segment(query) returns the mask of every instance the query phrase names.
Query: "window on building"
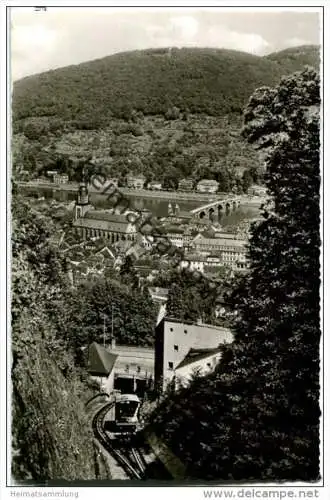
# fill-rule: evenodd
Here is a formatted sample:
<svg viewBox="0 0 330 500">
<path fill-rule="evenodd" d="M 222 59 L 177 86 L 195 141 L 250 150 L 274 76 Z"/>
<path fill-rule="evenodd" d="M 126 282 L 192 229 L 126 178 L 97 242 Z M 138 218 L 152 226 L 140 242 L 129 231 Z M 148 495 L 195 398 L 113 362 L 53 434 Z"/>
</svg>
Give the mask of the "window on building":
<svg viewBox="0 0 330 500">
<path fill-rule="evenodd" d="M 177 351 L 178 351 L 178 345 L 174 345 L 174 350 Z"/>
<path fill-rule="evenodd" d="M 138 365 L 136 370 L 138 374 L 139 373 L 141 372 L 141 367 L 139 366 Z"/>
<path fill-rule="evenodd" d="M 125 368 L 125 372 L 127 372 L 128 374 L 129 370 L 129 365 L 126 365 Z"/>
<path fill-rule="evenodd" d="M 186 329 L 185 328 L 184 332 L 186 335 L 188 333 Z"/>
<path fill-rule="evenodd" d="M 173 370 L 173 362 L 168 362 L 168 368 L 171 370 Z"/>
<path fill-rule="evenodd" d="M 170 328 L 170 331 L 173 332 L 173 328 Z"/>
</svg>

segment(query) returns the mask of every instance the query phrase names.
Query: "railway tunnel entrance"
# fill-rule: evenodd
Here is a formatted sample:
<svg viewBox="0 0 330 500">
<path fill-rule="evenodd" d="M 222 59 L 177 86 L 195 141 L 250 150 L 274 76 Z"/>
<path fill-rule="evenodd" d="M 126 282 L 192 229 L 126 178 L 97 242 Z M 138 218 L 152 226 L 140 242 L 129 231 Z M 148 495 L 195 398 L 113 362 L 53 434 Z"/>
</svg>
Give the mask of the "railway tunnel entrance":
<svg viewBox="0 0 330 500">
<path fill-rule="evenodd" d="M 143 399 L 147 391 L 149 391 L 151 388 L 152 381 L 145 378 L 129 377 L 117 376 L 119 377 L 115 377 L 114 384 L 114 389 L 119 391 L 123 394 L 135 394 L 139 397 Z"/>
</svg>

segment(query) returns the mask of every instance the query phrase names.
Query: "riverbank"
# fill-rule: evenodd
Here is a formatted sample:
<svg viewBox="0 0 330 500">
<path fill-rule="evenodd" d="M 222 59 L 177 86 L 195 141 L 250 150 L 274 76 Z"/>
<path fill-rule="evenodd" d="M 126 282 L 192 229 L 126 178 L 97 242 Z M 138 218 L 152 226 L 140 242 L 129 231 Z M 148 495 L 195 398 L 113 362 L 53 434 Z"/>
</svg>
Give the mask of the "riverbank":
<svg viewBox="0 0 330 500">
<path fill-rule="evenodd" d="M 219 199 L 229 195 L 225 193 L 216 195 L 207 193 L 186 192 L 176 191 L 167 191 L 165 190 L 155 191 L 144 189 L 130 189 L 132 188 L 119 187 L 118 190 L 124 195 L 130 197 L 152 198 L 159 199 L 181 201 L 193 201 L 210 202 Z M 51 189 L 55 191 L 62 191 L 77 192 L 80 183 L 71 182 L 63 184 L 55 184 L 51 182 L 31 181 L 27 182 L 19 182 L 18 185 L 23 187 L 27 187 L 37 189 Z M 104 188 L 103 189 L 89 184 L 88 189 L 91 194 L 110 194 L 112 190 Z"/>
<path fill-rule="evenodd" d="M 232 196 L 228 193 L 221 193 L 216 197 L 201 193 L 184 193 L 176 191 L 164 191 L 156 192 L 148 190 L 139 190 L 119 187 L 122 198 L 129 198 L 131 208 L 139 210 L 146 209 L 158 217 L 166 217 L 168 214 L 168 204 L 170 200 L 173 206 L 178 204 L 181 211 L 191 211 L 215 200 L 221 200 L 225 197 Z M 49 182 L 40 182 L 32 181 L 30 182 L 20 182 L 19 185 L 23 194 L 26 193 L 40 198 L 55 199 L 60 202 L 75 202 L 79 183 L 70 183 L 57 185 Z M 240 222 L 241 217 L 255 217 L 259 211 L 259 207 L 267 200 L 264 198 L 245 195 L 239 195 L 240 205 L 240 209 L 224 217 L 223 223 L 234 225 Z M 99 209 L 111 208 L 113 203 L 108 194 L 94 186 L 90 186 L 90 203 Z M 252 211 L 255 215 L 247 214 Z"/>
</svg>

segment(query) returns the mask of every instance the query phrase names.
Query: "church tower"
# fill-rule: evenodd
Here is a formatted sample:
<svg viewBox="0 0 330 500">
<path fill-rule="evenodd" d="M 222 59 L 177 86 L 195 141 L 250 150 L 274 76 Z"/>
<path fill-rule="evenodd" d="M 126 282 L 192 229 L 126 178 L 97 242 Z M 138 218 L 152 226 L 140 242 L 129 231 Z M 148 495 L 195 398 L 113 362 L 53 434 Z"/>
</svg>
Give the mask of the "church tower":
<svg viewBox="0 0 330 500">
<path fill-rule="evenodd" d="M 85 216 L 86 212 L 90 210 L 91 209 L 91 205 L 89 203 L 89 196 L 87 187 L 85 183 L 81 183 L 78 189 L 78 195 L 74 211 L 74 220 L 77 220 L 78 218 L 82 218 Z"/>
</svg>

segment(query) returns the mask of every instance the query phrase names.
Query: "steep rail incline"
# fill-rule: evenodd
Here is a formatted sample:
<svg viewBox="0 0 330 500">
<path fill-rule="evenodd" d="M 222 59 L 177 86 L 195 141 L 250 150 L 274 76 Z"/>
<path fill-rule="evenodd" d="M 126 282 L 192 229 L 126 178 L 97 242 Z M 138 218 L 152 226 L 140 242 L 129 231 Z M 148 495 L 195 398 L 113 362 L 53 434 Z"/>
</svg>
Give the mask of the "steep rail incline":
<svg viewBox="0 0 330 500">
<path fill-rule="evenodd" d="M 135 448 L 126 448 L 114 446 L 112 441 L 104 429 L 104 420 L 105 416 L 109 410 L 115 403 L 111 402 L 104 405 L 94 416 L 92 423 L 94 434 L 96 438 L 111 455 L 115 458 L 119 465 L 123 468 L 130 479 L 136 479 L 140 480 L 145 478 L 145 472 L 146 466 L 145 461 L 140 451 Z"/>
</svg>

